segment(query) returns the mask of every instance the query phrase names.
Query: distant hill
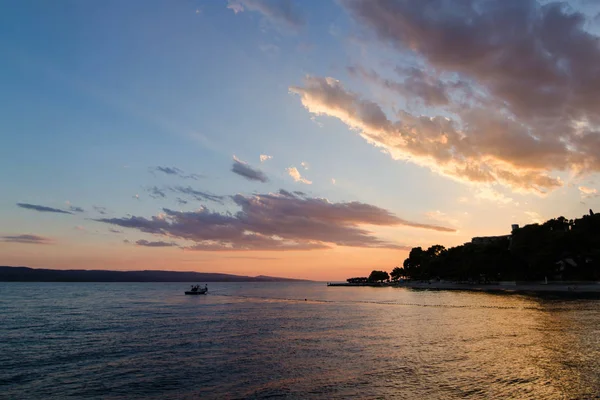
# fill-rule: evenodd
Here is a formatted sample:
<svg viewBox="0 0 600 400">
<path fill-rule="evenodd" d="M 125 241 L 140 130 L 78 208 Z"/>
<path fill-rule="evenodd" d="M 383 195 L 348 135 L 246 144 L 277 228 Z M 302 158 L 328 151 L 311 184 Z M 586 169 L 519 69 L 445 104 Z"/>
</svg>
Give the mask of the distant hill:
<svg viewBox="0 0 600 400">
<path fill-rule="evenodd" d="M 66 270 L 38 269 L 23 267 L 0 266 L 0 281 L 7 282 L 291 282 L 295 281 L 299 282 L 304 280 L 264 276 L 258 276 L 254 277 L 216 273 L 207 273 L 151 270 L 133 271 L 87 270 Z"/>
</svg>

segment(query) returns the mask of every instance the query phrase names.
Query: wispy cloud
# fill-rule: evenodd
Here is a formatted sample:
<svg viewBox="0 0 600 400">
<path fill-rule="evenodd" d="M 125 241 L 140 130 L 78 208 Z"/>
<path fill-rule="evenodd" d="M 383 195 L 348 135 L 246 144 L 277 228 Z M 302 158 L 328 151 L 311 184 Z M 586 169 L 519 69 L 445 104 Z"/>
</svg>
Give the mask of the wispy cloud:
<svg viewBox="0 0 600 400">
<path fill-rule="evenodd" d="M 454 229 L 442 226 L 409 221 L 398 217 L 386 210 L 361 202 L 331 203 L 325 199 L 302 197 L 282 189 L 278 194 L 259 194 L 251 196 L 238 195 L 232 196 L 232 200 L 242 210 L 235 214 L 211 212 L 208 208 L 203 207 L 194 212 L 185 212 L 163 209 L 164 213 L 150 218 L 136 216 L 123 218 L 104 218 L 97 221 L 156 235 L 167 238 L 175 238 L 195 242 L 187 249 L 208 251 L 245 250 L 305 250 L 329 248 L 333 245 L 359 247 L 404 249 L 409 248 L 374 237 L 363 225 L 394 226 L 407 226 L 444 232 L 454 232 Z"/>
<path fill-rule="evenodd" d="M 157 241 L 139 240 L 138 240 L 139 241 L 135 241 L 136 245 L 148 247 L 174 247 L 178 246 L 178 244 L 173 242 Z"/>
<path fill-rule="evenodd" d="M 236 14 L 243 12 L 246 10 L 260 13 L 269 20 L 277 25 L 280 25 L 295 29 L 301 28 L 305 23 L 303 16 L 295 8 L 291 0 L 229 0 L 227 8 L 232 10 Z"/>
<path fill-rule="evenodd" d="M 234 155 L 233 158 L 234 162 L 231 171 L 243 177 L 248 180 L 254 181 L 267 182 L 268 178 L 261 170 L 252 167 L 247 163 L 239 159 Z"/>
<path fill-rule="evenodd" d="M 524 213 L 529 217 L 531 222 L 540 224 L 541 222 L 542 224 L 543 220 L 542 216 L 538 213 L 534 211 L 525 211 Z"/>
<path fill-rule="evenodd" d="M 22 208 L 36 211 L 41 212 L 57 213 L 66 214 L 74 214 L 71 212 L 46 206 L 26 203 L 17 203 L 17 206 Z"/>
<path fill-rule="evenodd" d="M 578 189 L 582 197 L 582 198 L 586 199 L 590 198 L 599 197 L 600 195 L 597 189 L 589 187 L 583 186 L 579 186 Z"/>
<path fill-rule="evenodd" d="M 107 213 L 107 209 L 104 207 L 97 206 L 93 206 L 93 209 L 98 213 L 102 215 L 106 215 Z"/>
<path fill-rule="evenodd" d="M 159 199 L 166 198 L 166 193 L 162 190 L 155 186 L 153 186 L 147 190 L 150 197 L 154 198 L 155 199 Z"/>
<path fill-rule="evenodd" d="M 442 212 L 439 210 L 434 210 L 436 211 L 431 211 L 424 214 L 429 218 L 429 219 L 447 224 L 449 224 L 455 226 L 457 225 L 459 221 L 455 218 L 453 218 L 446 213 Z"/>
<path fill-rule="evenodd" d="M 191 173 L 193 174 L 187 174 L 182 170 L 176 167 L 171 167 L 155 166 L 157 167 L 150 168 L 150 172 L 154 173 L 155 172 L 159 172 L 163 173 L 167 175 L 176 176 L 185 179 L 190 179 L 197 180 L 204 177 L 200 174 Z"/>
<path fill-rule="evenodd" d="M 26 244 L 49 244 L 53 243 L 53 240 L 49 238 L 37 235 L 29 234 L 23 234 L 21 235 L 8 235 L 0 236 L 0 241 L 5 242 L 19 243 Z"/>
<path fill-rule="evenodd" d="M 170 188 L 171 191 L 182 194 L 187 195 L 195 199 L 195 200 L 202 201 L 206 200 L 216 202 L 222 205 L 226 196 L 222 196 L 213 194 L 205 191 L 196 190 L 190 187 L 175 186 Z M 187 202 L 178 198 L 178 202 L 181 204 L 186 204 Z"/>
<path fill-rule="evenodd" d="M 65 203 L 70 211 L 74 212 L 83 213 L 84 211 L 84 209 L 83 208 L 72 205 L 70 201 L 66 201 Z"/>
<path fill-rule="evenodd" d="M 260 162 L 262 163 L 273 158 L 273 156 L 261 154 L 260 157 Z"/>
<path fill-rule="evenodd" d="M 312 184 L 312 181 L 309 180 L 301 176 L 300 172 L 294 167 L 290 167 L 286 169 L 287 173 L 294 179 L 294 181 L 306 184 Z"/>
</svg>

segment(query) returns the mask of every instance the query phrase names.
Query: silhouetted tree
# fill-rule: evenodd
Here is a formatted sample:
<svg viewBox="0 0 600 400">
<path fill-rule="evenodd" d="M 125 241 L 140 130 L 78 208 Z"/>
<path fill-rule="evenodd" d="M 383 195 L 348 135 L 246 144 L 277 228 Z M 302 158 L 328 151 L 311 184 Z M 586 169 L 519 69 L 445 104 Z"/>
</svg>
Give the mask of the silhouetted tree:
<svg viewBox="0 0 600 400">
<path fill-rule="evenodd" d="M 393 282 L 394 281 L 398 281 L 401 277 L 405 276 L 404 272 L 404 268 L 396 267 L 391 271 L 390 275 Z"/>
<path fill-rule="evenodd" d="M 436 278 L 463 281 L 532 280 L 554 279 L 559 280 L 600 280 L 600 214 L 591 213 L 579 219 L 571 220 L 561 217 L 549 220 L 542 224 L 532 224 L 513 230 L 511 237 L 497 238 L 485 244 L 475 244 L 471 243 L 446 249 L 440 245 L 434 245 L 425 250 L 420 247 L 413 248 L 403 263 L 403 268 L 395 268 L 392 272 L 392 278 L 397 280 L 399 276 L 420 280 Z"/>
<path fill-rule="evenodd" d="M 370 275 L 368 279 L 371 282 L 381 282 L 389 280 L 389 275 L 387 272 L 383 271 L 373 270 Z"/>
</svg>

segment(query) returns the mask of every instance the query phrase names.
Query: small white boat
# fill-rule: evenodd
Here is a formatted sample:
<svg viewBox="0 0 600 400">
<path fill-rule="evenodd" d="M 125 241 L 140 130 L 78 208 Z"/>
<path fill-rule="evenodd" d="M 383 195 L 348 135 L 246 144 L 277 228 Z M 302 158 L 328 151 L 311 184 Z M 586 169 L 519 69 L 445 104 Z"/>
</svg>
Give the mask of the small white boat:
<svg viewBox="0 0 600 400">
<path fill-rule="evenodd" d="M 200 286 L 198 285 L 192 285 L 191 288 L 191 290 L 187 291 L 185 291 L 185 295 L 204 295 L 206 294 L 208 290 L 207 286 L 206 284 L 204 288 L 200 288 Z"/>
</svg>

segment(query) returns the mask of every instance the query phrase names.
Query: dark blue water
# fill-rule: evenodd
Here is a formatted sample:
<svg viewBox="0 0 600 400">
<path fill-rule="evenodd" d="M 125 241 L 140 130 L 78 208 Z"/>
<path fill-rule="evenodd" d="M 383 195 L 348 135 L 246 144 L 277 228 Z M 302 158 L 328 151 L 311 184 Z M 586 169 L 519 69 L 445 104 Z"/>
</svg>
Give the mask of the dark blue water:
<svg viewBox="0 0 600 400">
<path fill-rule="evenodd" d="M 428 292 L 389 288 L 328 288 L 323 284 L 304 283 L 288 284 L 208 284 L 213 293 L 206 296 L 183 296 L 188 284 L 135 283 L 0 283 L 0 398 L 14 399 L 31 398 L 183 399 L 192 398 L 305 398 L 492 399 L 575 399 L 600 398 L 600 300 L 567 300 L 457 292 Z"/>
</svg>

